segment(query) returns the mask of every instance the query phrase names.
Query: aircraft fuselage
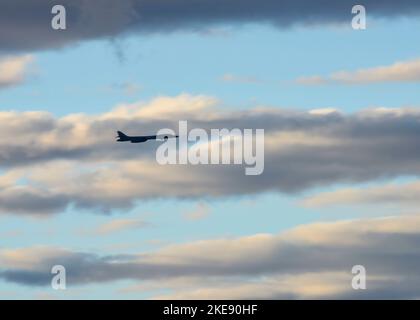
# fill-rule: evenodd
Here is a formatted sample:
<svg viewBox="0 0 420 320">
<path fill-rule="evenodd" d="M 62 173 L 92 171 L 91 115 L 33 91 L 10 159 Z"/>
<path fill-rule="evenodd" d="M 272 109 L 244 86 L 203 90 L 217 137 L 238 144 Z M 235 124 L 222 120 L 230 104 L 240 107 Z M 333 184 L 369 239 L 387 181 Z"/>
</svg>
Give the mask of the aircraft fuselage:
<svg viewBox="0 0 420 320">
<path fill-rule="evenodd" d="M 130 137 L 129 135 L 128 140 L 132 143 L 140 143 L 145 142 L 149 140 L 156 140 L 156 136 L 146 136 Z"/>
</svg>

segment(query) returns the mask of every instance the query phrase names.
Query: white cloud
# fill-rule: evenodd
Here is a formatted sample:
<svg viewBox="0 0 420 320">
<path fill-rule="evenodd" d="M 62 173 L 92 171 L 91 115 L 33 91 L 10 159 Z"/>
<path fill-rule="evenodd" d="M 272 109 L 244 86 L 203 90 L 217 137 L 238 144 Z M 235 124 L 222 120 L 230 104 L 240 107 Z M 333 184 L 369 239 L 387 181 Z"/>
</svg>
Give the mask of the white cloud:
<svg viewBox="0 0 420 320">
<path fill-rule="evenodd" d="M 366 84 L 373 83 L 396 82 L 420 82 L 420 59 L 414 59 L 414 60 L 398 62 L 391 65 L 355 70 L 357 71 L 341 71 L 333 73 L 326 77 L 320 76 L 315 76 L 303 77 L 296 79 L 297 83 L 305 85 L 341 84 Z"/>
<path fill-rule="evenodd" d="M 301 202 L 305 205 L 311 207 L 320 207 L 340 205 L 353 205 L 368 204 L 377 206 L 392 205 L 400 209 L 409 206 L 417 208 L 420 202 L 419 196 L 420 190 L 420 182 L 416 181 L 417 182 L 384 185 L 358 189 L 354 188 L 341 189 L 331 192 L 316 194 L 306 198 Z"/>
<path fill-rule="evenodd" d="M 182 94 L 175 97 L 158 97 L 148 102 L 141 102 L 130 104 L 123 104 L 118 106 L 110 112 L 103 115 L 101 119 L 109 119 L 120 118 L 125 119 L 130 118 L 153 119 L 175 119 L 173 118 L 187 119 L 190 117 L 200 117 L 200 111 L 208 115 L 208 109 L 215 106 L 218 101 L 214 98 L 206 96 L 193 96 L 186 94 Z"/>
<path fill-rule="evenodd" d="M 324 108 L 320 109 L 313 109 L 309 111 L 310 114 L 315 115 L 326 115 L 333 114 L 339 112 L 337 109 L 333 108 Z"/>
<path fill-rule="evenodd" d="M 3 88 L 20 84 L 25 81 L 29 73 L 29 68 L 34 60 L 33 56 L 29 55 L 25 55 L 21 56 L 0 57 L 0 89 Z"/>
<path fill-rule="evenodd" d="M 114 233 L 119 232 L 138 229 L 147 227 L 150 224 L 145 221 L 140 219 L 115 219 L 113 220 L 100 225 L 94 230 L 93 229 L 93 234 L 100 235 L 106 235 Z"/>
</svg>

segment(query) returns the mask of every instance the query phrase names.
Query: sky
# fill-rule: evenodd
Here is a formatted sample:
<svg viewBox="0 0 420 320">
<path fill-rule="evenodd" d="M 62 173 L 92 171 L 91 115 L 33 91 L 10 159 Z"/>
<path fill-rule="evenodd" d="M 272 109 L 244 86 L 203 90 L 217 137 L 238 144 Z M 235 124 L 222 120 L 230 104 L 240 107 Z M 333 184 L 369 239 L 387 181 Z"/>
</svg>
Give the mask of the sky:
<svg viewBox="0 0 420 320">
<path fill-rule="evenodd" d="M 66 30 L 51 29 L 53 1 L 4 0 L 0 7 L 0 299 L 340 299 L 414 299 L 420 297 L 420 219 L 418 205 L 420 162 L 420 45 L 417 40 L 420 27 L 420 4 L 415 1 L 364 1 L 368 21 L 365 30 L 352 29 L 352 1 L 325 1 L 319 6 L 315 1 L 241 0 L 160 1 L 145 0 L 61 1 L 66 10 Z M 150 141 L 142 144 L 116 143 L 115 137 L 117 129 L 132 135 L 152 135 L 162 128 L 178 129 L 178 121 L 187 120 L 190 128 L 217 129 L 222 128 L 265 129 L 264 172 L 257 176 L 246 176 L 243 165 L 158 165 L 155 152 L 162 142 Z M 55 290 L 51 285 L 51 267 L 58 264 L 66 268 L 66 290 Z M 368 286 L 364 291 L 352 289 L 352 266 L 365 266 Z"/>
</svg>

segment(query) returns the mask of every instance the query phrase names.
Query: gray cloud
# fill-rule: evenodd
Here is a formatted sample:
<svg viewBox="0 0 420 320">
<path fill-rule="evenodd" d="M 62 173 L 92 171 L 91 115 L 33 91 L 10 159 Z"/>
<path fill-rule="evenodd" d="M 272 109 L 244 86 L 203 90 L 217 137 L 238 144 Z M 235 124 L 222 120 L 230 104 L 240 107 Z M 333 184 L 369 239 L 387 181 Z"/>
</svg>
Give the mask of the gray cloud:
<svg viewBox="0 0 420 320">
<path fill-rule="evenodd" d="M 83 40 L 99 38 L 112 37 L 131 32 L 149 33 L 154 32 L 172 32 L 178 30 L 201 30 L 218 25 L 228 24 L 261 23 L 271 24 L 281 27 L 286 27 L 296 24 L 320 24 L 351 21 L 351 9 L 355 3 L 351 0 L 333 1 L 325 1 L 321 4 L 302 0 L 266 0 L 262 1 L 250 0 L 236 0 L 232 1 L 216 0 L 189 1 L 179 0 L 166 1 L 162 0 L 123 0 L 119 1 L 107 0 L 97 1 L 75 0 L 64 0 L 59 3 L 67 6 L 68 20 L 68 29 L 64 32 L 58 32 L 51 29 L 50 25 L 51 17 L 51 9 L 55 2 L 51 0 L 28 1 L 24 0 L 3 0 L 0 5 L 0 42 L 3 50 L 30 50 L 44 48 L 58 47 Z M 420 8 L 418 1 L 412 0 L 401 0 L 396 7 L 394 1 L 365 0 L 363 4 L 367 7 L 368 14 L 373 17 L 384 17 L 415 16 L 419 14 Z"/>
<path fill-rule="evenodd" d="M 58 119 L 46 113 L 0 113 L 0 148 L 1 166 L 7 174 L 0 176 L 0 191 L 3 200 L 0 204 L 0 212 L 38 213 L 44 209 L 46 213 L 61 211 L 71 204 L 81 209 L 98 209 L 104 212 L 132 207 L 138 200 L 164 198 L 191 198 L 198 199 L 228 197 L 255 194 L 272 191 L 288 193 L 298 193 L 320 186 L 326 186 L 338 183 L 356 183 L 404 175 L 416 175 L 420 174 L 419 153 L 420 113 L 414 109 L 378 109 L 346 115 L 330 111 L 293 112 L 273 109 L 223 112 L 207 108 L 216 102 L 206 97 L 179 96 L 172 98 L 162 98 L 149 102 L 120 107 L 108 113 L 94 116 L 72 115 Z M 115 130 L 119 129 L 132 134 L 153 133 L 162 128 L 168 127 L 177 131 L 177 120 L 189 120 L 189 128 L 264 128 L 266 133 L 265 146 L 265 170 L 261 176 L 246 176 L 242 165 L 195 166 L 189 165 L 159 166 L 154 158 L 158 142 L 150 142 L 141 145 L 119 144 L 114 141 Z M 28 204 L 18 202 L 23 193 L 28 195 Z M 10 135 L 17 139 L 6 139 Z"/>
<path fill-rule="evenodd" d="M 206 286 L 215 291 L 214 298 L 273 298 L 281 296 L 291 298 L 348 297 L 371 298 L 413 298 L 419 296 L 419 275 L 420 257 L 418 252 L 420 223 L 418 216 L 401 217 L 318 224 L 302 226 L 282 234 L 274 235 L 263 234 L 233 239 L 209 240 L 170 246 L 155 252 L 136 255 L 99 256 L 94 254 L 75 252 L 60 249 L 34 248 L 0 251 L 1 272 L 0 277 L 7 281 L 28 285 L 49 285 L 51 276 L 49 272 L 52 265 L 59 264 L 66 266 L 68 286 L 120 280 L 130 280 L 155 281 L 162 289 L 177 279 L 190 279 L 181 283 L 193 282 L 189 289 L 190 297 L 198 288 L 204 294 Z M 353 266 L 362 264 L 367 269 L 368 290 L 364 292 L 355 292 L 351 287 L 351 270 Z M 253 284 L 259 286 L 259 290 L 246 290 L 245 284 Z M 183 285 L 177 285 L 171 289 L 184 291 Z M 223 283 L 233 283 L 233 285 L 223 287 Z M 213 282 L 205 281 L 213 278 L 219 280 Z M 229 291 L 236 286 L 238 291 Z M 261 290 L 269 286 L 272 290 Z M 273 290 L 273 286 L 277 286 L 277 291 Z M 204 279 L 201 283 L 198 279 Z M 411 281 L 411 285 L 405 286 Z"/>
<path fill-rule="evenodd" d="M 46 215 L 59 212 L 65 210 L 71 199 L 61 194 L 53 194 L 47 191 L 43 191 L 28 187 L 15 187 L 13 188 L 8 188 L 4 189 L 0 188 L 0 212 L 12 214 Z"/>
</svg>

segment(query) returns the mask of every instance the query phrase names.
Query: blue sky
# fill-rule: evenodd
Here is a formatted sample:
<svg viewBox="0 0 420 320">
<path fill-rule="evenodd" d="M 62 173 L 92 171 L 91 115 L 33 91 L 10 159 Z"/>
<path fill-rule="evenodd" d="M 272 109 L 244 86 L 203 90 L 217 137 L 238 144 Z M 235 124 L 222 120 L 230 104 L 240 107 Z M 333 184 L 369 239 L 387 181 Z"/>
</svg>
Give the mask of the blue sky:
<svg viewBox="0 0 420 320">
<path fill-rule="evenodd" d="M 26 84 L 0 93 L 1 102 L 14 110 L 47 110 L 57 115 L 82 112 L 87 113 L 100 113 L 108 110 L 118 103 L 149 99 L 159 95 L 173 96 L 185 92 L 192 94 L 203 94 L 218 97 L 230 108 L 249 108 L 256 104 L 305 109 L 336 107 L 346 111 L 353 111 L 373 106 L 391 107 L 416 105 L 418 101 L 417 84 L 377 84 L 370 86 L 335 86 L 303 87 L 292 82 L 300 76 L 325 75 L 338 70 L 350 70 L 391 64 L 397 61 L 415 59 L 420 45 L 409 35 L 420 26 L 418 21 L 402 19 L 373 21 L 365 31 L 354 31 L 350 25 L 306 28 L 302 27 L 281 30 L 268 26 L 221 27 L 215 34 L 189 33 L 178 33 L 146 36 L 136 35 L 112 41 L 106 40 L 94 41 L 58 50 L 36 53 L 36 74 Z M 256 78 L 257 83 L 226 83 L 220 80 L 226 74 Z M 121 88 L 125 84 L 134 84 L 139 88 L 127 96 Z"/>
<path fill-rule="evenodd" d="M 58 119 L 68 115 L 81 113 L 96 116 L 107 112 L 119 105 L 141 101 L 146 103 L 160 96 L 175 97 L 182 94 L 211 96 L 219 100 L 218 108 L 224 111 L 252 110 L 259 106 L 296 111 L 329 108 L 333 108 L 350 115 L 362 110 L 378 107 L 394 108 L 409 107 L 415 108 L 420 105 L 419 81 L 354 84 L 303 85 L 295 82 L 299 77 L 318 76 L 326 77 L 338 71 L 352 71 L 390 65 L 420 58 L 420 44 L 416 39 L 420 24 L 418 17 L 368 19 L 368 30 L 356 31 L 350 28 L 351 14 L 347 23 L 330 25 L 300 26 L 280 28 L 261 23 L 254 23 L 238 26 L 220 24 L 205 31 L 180 31 L 152 34 L 136 33 L 111 39 L 95 39 L 69 45 L 59 49 L 25 50 L 34 57 L 29 74 L 23 83 L 0 90 L 1 112 L 46 111 Z M 238 194 L 224 198 L 210 197 L 205 194 L 195 198 L 162 197 L 149 200 L 139 197 L 133 207 L 116 209 L 105 215 L 95 209 L 81 208 L 71 204 L 55 214 L 40 217 L 29 214 L 19 215 L 9 211 L 0 215 L 0 249 L 9 250 L 32 247 L 59 247 L 78 252 L 91 252 L 100 255 L 117 255 L 153 252 L 172 245 L 221 238 L 231 239 L 260 234 L 277 234 L 305 224 L 353 219 L 367 219 L 398 214 L 409 210 L 405 206 L 388 208 L 386 204 L 370 206 L 358 203 L 330 208 L 307 207 L 302 202 L 305 197 L 347 188 L 379 188 L 385 184 L 416 181 L 417 171 L 396 173 L 389 172 L 363 180 L 350 178 L 317 185 L 295 192 L 283 192 L 275 190 L 254 194 Z M 0 280 L 0 298 L 149 298 L 176 290 L 161 285 L 159 289 L 120 291 L 142 282 L 126 279 L 109 282 L 71 285 L 65 292 L 54 291 L 47 286 L 35 286 Z M 120 219 L 145 222 L 145 226 L 101 233 L 97 231 L 100 226 Z M 188 219 L 188 212 L 205 211 L 197 220 Z M 64 137 L 63 144 L 72 142 L 72 136 Z M 233 76 L 233 81 L 223 81 L 225 75 Z M 2 169 L 4 175 L 13 168 L 9 166 Z M 104 136 L 113 136 L 113 132 L 103 132 Z M 139 127 L 139 134 L 154 134 L 145 132 Z M 25 165 L 25 170 L 32 171 L 31 165 Z M 34 135 L 33 144 L 38 144 Z"/>
</svg>

